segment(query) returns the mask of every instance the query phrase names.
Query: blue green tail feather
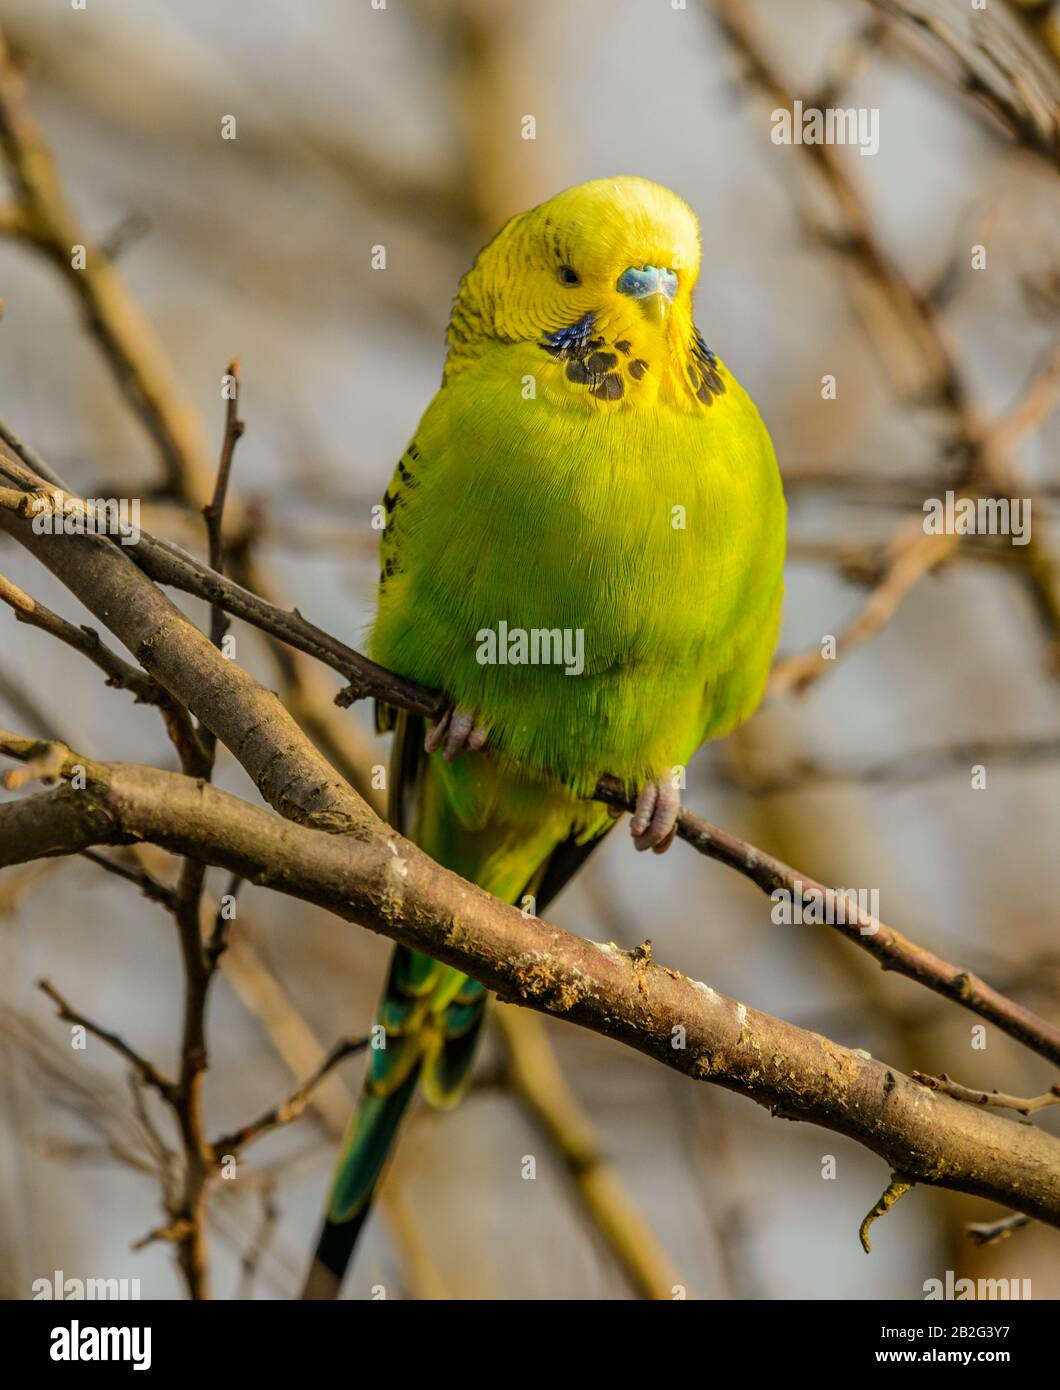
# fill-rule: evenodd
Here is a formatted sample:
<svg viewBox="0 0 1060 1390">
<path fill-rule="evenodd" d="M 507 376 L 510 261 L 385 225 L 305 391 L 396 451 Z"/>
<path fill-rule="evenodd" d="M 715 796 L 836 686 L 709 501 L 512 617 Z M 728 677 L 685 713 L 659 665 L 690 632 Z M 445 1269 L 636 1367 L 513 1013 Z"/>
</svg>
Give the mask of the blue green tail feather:
<svg viewBox="0 0 1060 1390">
<path fill-rule="evenodd" d="M 399 944 L 395 949 L 377 1014 L 385 1045 L 372 1048 L 362 1095 L 343 1142 L 316 1256 L 306 1287 L 305 1297 L 335 1297 L 402 1119 L 418 1084 L 429 1104 L 443 1110 L 456 1104 L 468 1085 L 489 998 L 486 987 L 455 969 Z M 388 819 L 402 833 L 411 819 L 411 837 L 432 858 L 496 895 L 518 904 L 526 893 L 538 893 L 538 911 L 561 888 L 610 826 L 604 810 L 591 829 L 565 839 L 547 819 L 518 835 L 494 818 L 495 797 L 503 794 L 487 761 L 471 756 L 447 765 L 438 755 L 428 760 L 422 752 L 423 721 L 402 712 L 397 716 L 391 765 Z"/>
</svg>

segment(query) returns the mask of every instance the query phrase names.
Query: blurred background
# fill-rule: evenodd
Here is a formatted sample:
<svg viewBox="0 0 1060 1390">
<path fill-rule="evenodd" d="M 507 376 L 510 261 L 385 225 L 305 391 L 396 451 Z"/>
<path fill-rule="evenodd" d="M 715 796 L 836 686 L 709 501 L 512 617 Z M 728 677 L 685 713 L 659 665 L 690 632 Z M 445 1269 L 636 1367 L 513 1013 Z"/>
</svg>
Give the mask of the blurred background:
<svg viewBox="0 0 1060 1390">
<path fill-rule="evenodd" d="M 1057 29 L 1046 5 L 808 0 L 491 4 L 484 0 L 317 0 L 295 7 L 275 1 L 5 0 L 4 134 L 10 199 L 20 197 L 17 144 L 31 128 L 49 148 L 92 268 L 115 263 L 101 292 L 126 332 L 138 305 L 179 448 L 144 427 L 87 318 L 78 276 L 0 216 L 0 413 L 86 496 L 141 496 L 144 526 L 203 550 L 201 518 L 224 425 L 219 377 L 239 357 L 246 433 L 236 453 L 231 517 L 238 574 L 356 646 L 370 618 L 377 567 L 371 513 L 439 380 L 448 310 L 461 272 L 506 218 L 573 182 L 636 172 L 675 188 L 701 217 L 706 252 L 696 322 L 757 401 L 777 446 L 791 508 L 786 617 L 774 692 L 746 730 L 697 758 L 685 804 L 827 883 L 878 889 L 883 920 L 1055 1020 L 1060 1014 L 1059 594 L 1052 557 L 1060 425 L 1044 405 L 1060 322 Z M 696 1298 L 921 1298 L 928 1277 L 1029 1277 L 1035 1298 L 1060 1297 L 1057 1233 L 1034 1225 L 980 1248 L 964 1228 L 1005 1214 L 975 1199 L 916 1187 L 877 1228 L 867 1257 L 856 1231 L 889 1179 L 882 1161 L 830 1132 L 780 1122 L 744 1099 L 681 1078 L 601 1038 L 550 1021 L 542 1025 L 571 1091 L 565 1119 L 607 1154 L 639 1252 L 618 1260 L 511 1064 L 511 1049 L 542 1038 L 493 1027 L 466 1103 L 446 1117 L 418 1109 L 405 1132 L 346 1296 L 567 1299 L 632 1297 L 672 1278 Z M 0 873 L 0 1289 L 22 1299 L 41 1275 L 140 1278 L 143 1297 L 186 1296 L 169 1245 L 130 1246 L 163 1221 L 156 1140 L 168 1121 L 151 1098 L 134 1106 L 123 1062 L 95 1042 L 80 1053 L 34 982 L 41 976 L 168 1071 L 180 1046 L 179 954 L 172 922 L 133 888 L 79 857 Z M 1051 1084 L 1046 1064 L 989 1027 L 985 1050 L 972 1050 L 975 1017 L 890 974 L 824 928 L 775 926 L 757 889 L 684 848 L 648 863 L 616 834 L 551 913 L 561 926 L 628 947 L 651 937 L 656 958 L 740 999 L 895 1064 L 1029 1096 Z M 323 914 L 248 886 L 210 1010 L 209 1130 L 230 1131 L 284 1097 L 337 1039 L 369 1025 L 390 944 Z M 336 1070 L 302 1119 L 261 1141 L 209 1207 L 214 1296 L 296 1296 L 360 1062 Z M 0 723 L 103 757 L 176 766 L 156 713 L 111 690 L 81 658 L 0 610 Z M 1028 400 L 991 482 L 1033 502 L 1034 547 L 973 539 L 940 555 L 922 548 L 921 506 L 982 463 L 973 434 Z M 237 660 L 283 695 L 310 734 L 352 775 L 387 756 L 365 706 L 336 710 L 332 673 L 281 656 L 236 623 Z M 770 116 L 783 97 L 879 111 L 879 154 L 773 145 Z M 16 546 L 0 538 L 2 573 L 75 623 L 89 616 Z M 223 749 L 216 780 L 246 798 L 258 793 Z M 840 637 L 840 660 L 817 660 L 824 635 Z M 159 851 L 144 860 L 169 882 L 175 863 Z"/>
</svg>

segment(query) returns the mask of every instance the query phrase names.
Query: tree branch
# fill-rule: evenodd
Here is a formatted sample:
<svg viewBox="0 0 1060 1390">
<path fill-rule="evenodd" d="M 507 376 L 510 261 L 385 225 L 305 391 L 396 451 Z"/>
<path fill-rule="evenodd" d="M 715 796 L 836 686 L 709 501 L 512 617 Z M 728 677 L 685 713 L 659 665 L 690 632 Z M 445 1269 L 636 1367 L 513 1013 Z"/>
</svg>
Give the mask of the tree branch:
<svg viewBox="0 0 1060 1390">
<path fill-rule="evenodd" d="M 116 1034 L 103 1028 L 73 1008 L 68 1002 L 48 980 L 42 979 L 37 982 L 38 988 L 55 1003 L 60 1018 L 83 1028 L 126 1059 L 142 1082 L 157 1091 L 168 1103 L 172 1104 L 176 1093 L 176 1085 L 167 1078 L 148 1060 L 144 1058 Z"/>
<path fill-rule="evenodd" d="M 349 1057 L 361 1053 L 369 1044 L 370 1038 L 343 1038 L 336 1044 L 311 1077 L 299 1086 L 284 1102 L 272 1107 L 255 1120 L 215 1140 L 212 1145 L 215 1161 L 221 1161 L 226 1155 L 235 1154 L 247 1145 L 269 1132 L 292 1122 L 301 1116 L 319 1084 L 339 1065 Z"/>
<path fill-rule="evenodd" d="M 266 799 L 284 815 L 335 830 L 380 824 L 368 806 L 343 782 L 302 733 L 279 701 L 215 648 L 147 579 L 120 548 L 100 536 L 35 536 L 24 516 L 0 508 L 0 523 L 42 560 L 137 656 L 157 681 L 223 740 L 248 771 Z M 739 871 L 766 892 L 818 892 L 829 909 L 829 925 L 894 970 L 977 1013 L 1054 1062 L 1060 1061 L 1060 1030 L 995 991 L 970 972 L 935 955 L 850 904 L 822 884 L 684 809 L 679 816 L 677 835 L 700 852 Z M 371 692 L 386 689 L 391 700 L 404 708 L 419 707 L 438 696 L 376 667 L 383 679 Z M 595 798 L 607 804 L 632 810 L 631 790 L 605 776 L 596 787 Z M 0 457 L 0 468 L 26 487 L 39 481 L 30 470 Z"/>
<path fill-rule="evenodd" d="M 935 1076 L 914 1070 L 913 1078 L 925 1087 L 972 1105 L 1013 1109 L 1026 1116 L 1037 1111 L 1060 1103 L 1060 1085 L 1055 1085 L 1048 1091 L 1036 1097 L 1024 1098 L 996 1091 L 988 1091 L 964 1086 L 954 1081 L 944 1073 Z"/>
<path fill-rule="evenodd" d="M 131 764 L 102 764 L 80 759 L 87 772 L 84 791 L 64 787 L 0 807 L 0 863 L 23 862 L 41 852 L 41 826 L 48 826 L 48 853 L 65 853 L 134 837 L 213 864 L 367 927 L 473 975 L 501 996 L 615 1039 L 687 1075 L 737 1091 L 785 1117 L 805 1120 L 853 1138 L 884 1158 L 891 1168 L 921 1182 L 980 1195 L 1060 1227 L 1060 1141 L 1037 1129 L 936 1094 L 880 1062 L 741 1004 L 646 957 L 589 941 L 519 912 L 437 865 L 396 832 L 335 834 L 280 819 L 204 782 Z M 5 735 L 2 746 L 11 750 L 17 741 Z"/>
</svg>

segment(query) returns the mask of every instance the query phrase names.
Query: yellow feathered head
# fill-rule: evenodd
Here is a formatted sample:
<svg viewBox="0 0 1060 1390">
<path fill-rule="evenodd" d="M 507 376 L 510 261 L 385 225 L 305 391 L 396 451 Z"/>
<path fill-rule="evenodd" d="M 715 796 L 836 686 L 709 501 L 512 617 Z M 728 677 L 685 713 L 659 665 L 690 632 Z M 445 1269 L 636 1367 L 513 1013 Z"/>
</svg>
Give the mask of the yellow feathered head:
<svg viewBox="0 0 1060 1390">
<path fill-rule="evenodd" d="M 530 338 L 591 313 L 599 314 L 636 298 L 650 315 L 661 318 L 673 307 L 688 303 L 699 271 L 701 253 L 698 220 L 685 202 L 667 188 L 640 177 L 626 176 L 596 180 L 565 190 L 543 204 L 512 218 L 483 250 L 462 283 L 458 301 L 477 311 L 483 333 L 507 340 Z"/>
<path fill-rule="evenodd" d="M 494 344 L 535 343 L 563 362 L 567 389 L 585 384 L 596 401 L 655 397 L 661 388 L 696 398 L 706 368 L 714 369 L 713 353 L 699 365 L 693 359 L 707 351 L 692 324 L 692 294 L 700 269 L 701 249 L 698 220 L 685 202 L 667 188 L 640 177 L 626 176 L 595 180 L 566 190 L 544 203 L 511 219 L 483 250 L 461 282 L 450 325 L 448 372 L 459 370 Z M 628 360 L 626 372 L 616 374 L 605 365 L 615 350 Z M 697 399 L 708 405 L 713 394 L 708 386 Z"/>
</svg>

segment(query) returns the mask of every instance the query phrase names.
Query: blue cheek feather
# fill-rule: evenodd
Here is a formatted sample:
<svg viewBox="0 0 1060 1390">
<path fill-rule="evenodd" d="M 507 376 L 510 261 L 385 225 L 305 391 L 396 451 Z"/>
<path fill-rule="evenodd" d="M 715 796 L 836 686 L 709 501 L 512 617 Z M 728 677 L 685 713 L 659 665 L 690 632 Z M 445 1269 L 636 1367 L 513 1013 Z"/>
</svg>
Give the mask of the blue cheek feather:
<svg viewBox="0 0 1060 1390">
<path fill-rule="evenodd" d="M 573 353 L 585 347 L 592 333 L 594 322 L 594 315 L 589 313 L 576 323 L 546 336 L 544 341 L 551 347 L 564 354 Z"/>
</svg>

